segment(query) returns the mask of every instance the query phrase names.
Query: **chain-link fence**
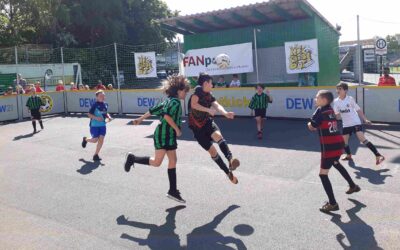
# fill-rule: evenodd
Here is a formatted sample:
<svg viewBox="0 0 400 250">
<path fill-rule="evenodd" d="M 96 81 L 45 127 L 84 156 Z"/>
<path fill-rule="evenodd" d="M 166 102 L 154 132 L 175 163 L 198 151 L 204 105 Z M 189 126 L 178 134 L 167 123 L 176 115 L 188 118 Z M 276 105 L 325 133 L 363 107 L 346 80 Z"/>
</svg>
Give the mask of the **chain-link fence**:
<svg viewBox="0 0 400 250">
<path fill-rule="evenodd" d="M 37 46 L 28 46 L 5 48 L 0 48 L 0 92 L 4 91 L 7 87 L 11 86 L 15 87 L 16 78 L 19 73 L 28 84 L 33 84 L 40 80 L 41 86 L 47 90 L 54 90 L 61 79 L 67 90 L 72 82 L 76 87 L 80 88 L 87 85 L 92 89 L 100 80 L 106 87 L 110 84 L 115 88 L 150 88 L 157 88 L 161 86 L 161 81 L 171 74 L 179 72 L 178 58 L 181 46 L 179 43 L 165 43 L 135 46 L 130 45 L 114 44 L 92 48 L 41 48 Z M 135 59 L 134 55 L 139 52 L 155 52 L 156 58 L 156 76 L 148 78 L 138 78 L 135 71 Z"/>
</svg>

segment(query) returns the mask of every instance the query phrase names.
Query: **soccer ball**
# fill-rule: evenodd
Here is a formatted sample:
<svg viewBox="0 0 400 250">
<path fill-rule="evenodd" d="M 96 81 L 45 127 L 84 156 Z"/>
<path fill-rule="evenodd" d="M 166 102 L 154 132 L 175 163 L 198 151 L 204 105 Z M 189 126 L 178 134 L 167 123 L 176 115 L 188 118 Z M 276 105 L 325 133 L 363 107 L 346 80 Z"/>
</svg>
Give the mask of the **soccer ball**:
<svg viewBox="0 0 400 250">
<path fill-rule="evenodd" d="M 215 57 L 215 62 L 217 66 L 221 69 L 225 69 L 229 67 L 230 65 L 230 57 L 228 55 L 224 54 L 220 54 Z"/>
</svg>

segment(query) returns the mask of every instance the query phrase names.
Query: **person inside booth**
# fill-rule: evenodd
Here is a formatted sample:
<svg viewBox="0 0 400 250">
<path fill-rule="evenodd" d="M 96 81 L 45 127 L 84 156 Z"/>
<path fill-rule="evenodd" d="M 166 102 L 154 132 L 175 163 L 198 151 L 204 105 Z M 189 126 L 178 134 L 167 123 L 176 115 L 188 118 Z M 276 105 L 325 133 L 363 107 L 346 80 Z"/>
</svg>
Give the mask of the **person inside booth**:
<svg viewBox="0 0 400 250">
<path fill-rule="evenodd" d="M 378 86 L 396 86 L 396 79 L 389 75 L 390 73 L 390 69 L 389 67 L 385 67 L 383 71 L 383 76 L 380 77 L 378 84 Z"/>
<path fill-rule="evenodd" d="M 97 85 L 95 89 L 98 90 L 106 90 L 106 87 L 104 86 L 102 81 L 100 80 L 99 80 Z"/>
<path fill-rule="evenodd" d="M 57 86 L 56 85 L 56 90 L 57 92 L 64 91 L 65 90 L 63 81 L 61 80 L 59 80 Z"/>
<path fill-rule="evenodd" d="M 35 89 L 36 93 L 43 93 L 44 91 L 41 87 L 41 82 L 39 81 L 37 81 L 35 85 Z"/>
</svg>

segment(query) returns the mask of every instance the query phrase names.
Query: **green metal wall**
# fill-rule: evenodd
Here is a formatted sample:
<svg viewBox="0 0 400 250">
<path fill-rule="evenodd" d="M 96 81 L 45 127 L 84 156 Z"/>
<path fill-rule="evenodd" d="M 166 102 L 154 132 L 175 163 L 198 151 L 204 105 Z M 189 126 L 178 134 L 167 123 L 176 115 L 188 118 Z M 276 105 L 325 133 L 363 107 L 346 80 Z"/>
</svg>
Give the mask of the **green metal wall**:
<svg viewBox="0 0 400 250">
<path fill-rule="evenodd" d="M 336 32 L 318 17 L 316 15 L 315 19 L 315 23 L 316 37 L 318 39 L 319 59 L 319 64 L 320 70 L 317 74 L 317 79 L 320 86 L 329 86 L 336 85 L 340 80 L 340 72 L 339 49 L 339 36 L 337 32 Z"/>
<path fill-rule="evenodd" d="M 253 42 L 253 29 L 257 28 L 261 30 L 257 36 L 257 44 L 258 48 L 267 48 L 271 47 L 284 46 L 284 42 L 289 41 L 303 40 L 315 38 L 314 20 L 312 18 L 300 20 L 271 24 L 249 27 L 219 31 L 207 33 L 202 33 L 184 36 L 184 46 L 185 52 L 191 49 L 195 49 L 220 46 L 249 42 Z"/>
<path fill-rule="evenodd" d="M 339 80 L 339 66 L 338 43 L 339 37 L 337 33 L 317 16 L 311 18 L 286 22 L 262 25 L 258 26 L 235 29 L 190 35 L 184 36 L 184 51 L 195 49 L 229 45 L 254 41 L 253 32 L 254 27 L 262 31 L 257 33 L 257 44 L 258 48 L 266 48 L 283 46 L 286 41 L 297 41 L 318 38 L 320 71 L 317 75 L 318 85 L 335 85 Z M 242 80 L 246 78 L 245 75 Z M 287 83 L 282 85 L 284 87 Z"/>
</svg>

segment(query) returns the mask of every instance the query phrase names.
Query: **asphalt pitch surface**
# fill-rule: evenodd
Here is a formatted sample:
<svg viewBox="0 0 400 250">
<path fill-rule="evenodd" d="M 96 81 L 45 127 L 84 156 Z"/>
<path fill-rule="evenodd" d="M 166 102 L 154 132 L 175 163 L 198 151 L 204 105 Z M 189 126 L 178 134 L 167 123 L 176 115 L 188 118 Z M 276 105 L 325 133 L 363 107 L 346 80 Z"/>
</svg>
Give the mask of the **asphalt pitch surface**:
<svg viewBox="0 0 400 250">
<path fill-rule="evenodd" d="M 376 167 L 373 154 L 353 137 L 351 142 L 355 163 L 343 163 L 363 191 L 349 196 L 345 194 L 348 185 L 333 168 L 330 176 L 340 211 L 330 214 L 321 213 L 318 209 L 327 199 L 318 177 L 320 153 L 317 135 L 306 130 L 305 121 L 267 120 L 264 140 L 256 140 L 254 119 L 239 118 L 231 121 L 222 118 L 217 121 L 235 156 L 243 163 L 236 172 L 239 182 L 238 186 L 231 184 L 223 173 L 193 139 L 185 121 L 178 149 L 178 187 L 187 202 L 184 206 L 165 197 L 168 187 L 166 160 L 159 169 L 138 165 L 127 174 L 123 169 L 124 155 L 129 150 L 138 155 L 153 155 L 152 133 L 158 121 L 150 120 L 139 126 L 129 125 L 130 117 L 117 118 L 109 124 L 105 144 L 101 153 L 102 160 L 100 164 L 92 163 L 93 145 L 89 143 L 86 149 L 81 148 L 81 137 L 89 134 L 88 117 L 63 117 L 44 118 L 45 130 L 33 135 L 30 121 L 0 125 L 0 249 L 342 249 L 399 249 L 400 239 L 400 125 L 377 125 L 368 127 L 366 135 L 387 158 L 382 166 Z"/>
</svg>

